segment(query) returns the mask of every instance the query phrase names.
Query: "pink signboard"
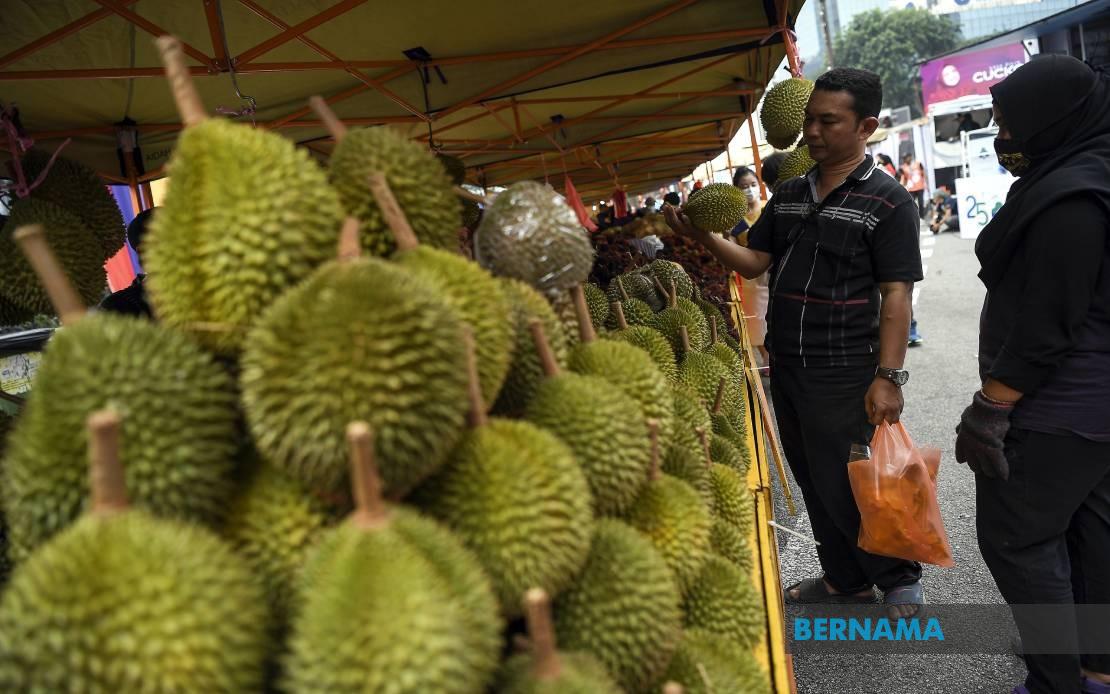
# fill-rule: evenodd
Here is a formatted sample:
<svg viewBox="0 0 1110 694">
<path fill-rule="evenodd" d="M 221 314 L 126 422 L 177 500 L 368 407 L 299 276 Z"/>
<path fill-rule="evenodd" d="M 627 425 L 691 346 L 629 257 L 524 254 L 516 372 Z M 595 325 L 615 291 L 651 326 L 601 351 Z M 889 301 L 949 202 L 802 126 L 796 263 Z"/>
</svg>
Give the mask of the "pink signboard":
<svg viewBox="0 0 1110 694">
<path fill-rule="evenodd" d="M 923 99 L 926 110 L 931 105 L 971 95 L 988 95 L 990 87 L 999 82 L 1027 61 L 1026 49 L 1021 42 L 937 59 L 923 64 L 921 70 Z"/>
</svg>

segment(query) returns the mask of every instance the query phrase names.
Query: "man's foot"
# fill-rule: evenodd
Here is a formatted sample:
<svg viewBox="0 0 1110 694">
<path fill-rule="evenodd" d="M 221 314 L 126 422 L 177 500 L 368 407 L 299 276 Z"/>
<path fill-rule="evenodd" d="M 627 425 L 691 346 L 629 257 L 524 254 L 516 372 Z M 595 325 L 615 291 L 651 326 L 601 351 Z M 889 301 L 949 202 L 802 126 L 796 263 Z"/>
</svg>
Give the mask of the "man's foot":
<svg viewBox="0 0 1110 694">
<path fill-rule="evenodd" d="M 906 618 L 912 617 L 918 614 L 925 602 L 924 587 L 920 580 L 908 585 L 895 587 L 885 592 L 883 603 L 888 606 L 888 613 L 891 619 Z"/>
<path fill-rule="evenodd" d="M 856 593 L 844 593 L 834 589 L 823 577 L 805 579 L 786 588 L 784 595 L 784 601 L 789 604 L 833 603 L 838 604 L 866 604 L 875 602 L 875 594 L 873 588 L 868 588 Z"/>
<path fill-rule="evenodd" d="M 1083 694 L 1110 694 L 1110 674 L 1097 673 L 1082 669 L 1081 685 Z"/>
<path fill-rule="evenodd" d="M 915 330 L 910 332 L 908 339 L 908 346 L 912 347 L 921 345 L 923 342 L 923 337 Z"/>
</svg>

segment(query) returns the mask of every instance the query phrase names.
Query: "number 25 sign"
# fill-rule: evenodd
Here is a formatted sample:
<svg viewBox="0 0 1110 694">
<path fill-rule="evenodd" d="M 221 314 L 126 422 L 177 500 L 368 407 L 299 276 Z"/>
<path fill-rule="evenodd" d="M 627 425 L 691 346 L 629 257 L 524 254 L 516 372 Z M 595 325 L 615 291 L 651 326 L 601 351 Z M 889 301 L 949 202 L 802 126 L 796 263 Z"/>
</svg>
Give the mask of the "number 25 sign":
<svg viewBox="0 0 1110 694">
<path fill-rule="evenodd" d="M 997 176 L 978 176 L 970 178 L 960 178 L 955 181 L 956 195 L 958 202 L 960 238 L 974 239 L 991 220 L 1004 203 L 1008 190 L 1015 179 L 1007 174 Z"/>
</svg>

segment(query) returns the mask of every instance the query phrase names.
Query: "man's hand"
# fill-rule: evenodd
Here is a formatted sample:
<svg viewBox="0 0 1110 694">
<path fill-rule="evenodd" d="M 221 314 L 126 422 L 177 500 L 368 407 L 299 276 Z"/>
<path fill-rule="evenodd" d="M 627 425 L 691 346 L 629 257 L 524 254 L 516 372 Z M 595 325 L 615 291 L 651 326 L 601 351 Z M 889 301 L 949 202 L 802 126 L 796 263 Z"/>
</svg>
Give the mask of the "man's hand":
<svg viewBox="0 0 1110 694">
<path fill-rule="evenodd" d="M 986 477 L 1007 480 L 1009 475 L 1009 466 L 1004 453 L 1004 440 L 1010 428 L 1010 416 L 1014 408 L 1013 403 L 990 400 L 980 391 L 975 394 L 971 405 L 966 408 L 956 429 L 957 435 L 955 450 L 957 462 L 968 464 L 973 471 Z"/>
<path fill-rule="evenodd" d="M 904 400 L 901 388 L 885 378 L 875 377 L 865 396 L 865 407 L 870 423 L 877 426 L 884 421 L 894 424 L 898 422 L 904 406 Z"/>
<path fill-rule="evenodd" d="M 694 240 L 700 243 L 705 244 L 709 236 L 708 232 L 703 231 L 694 226 L 685 214 L 682 214 L 680 210 L 668 204 L 663 206 L 663 213 L 668 226 L 677 234 Z"/>
</svg>

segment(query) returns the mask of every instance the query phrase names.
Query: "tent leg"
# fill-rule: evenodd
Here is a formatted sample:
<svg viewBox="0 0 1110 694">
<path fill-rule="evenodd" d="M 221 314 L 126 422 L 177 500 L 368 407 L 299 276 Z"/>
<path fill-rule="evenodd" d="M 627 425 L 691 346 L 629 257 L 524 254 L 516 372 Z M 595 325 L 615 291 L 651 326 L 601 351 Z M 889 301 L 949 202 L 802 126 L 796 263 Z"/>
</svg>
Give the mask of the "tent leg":
<svg viewBox="0 0 1110 694">
<path fill-rule="evenodd" d="M 767 191 L 767 187 L 763 179 L 762 172 L 762 165 L 758 142 L 754 122 L 754 114 L 749 114 L 748 119 L 748 123 L 752 149 L 756 177 L 760 184 L 761 200 L 765 202 L 768 198 Z"/>
</svg>

